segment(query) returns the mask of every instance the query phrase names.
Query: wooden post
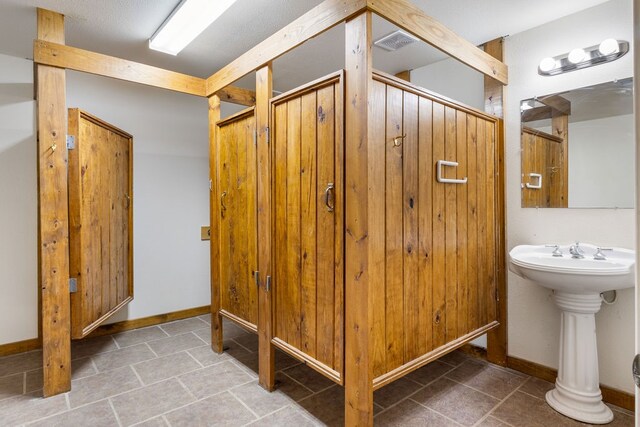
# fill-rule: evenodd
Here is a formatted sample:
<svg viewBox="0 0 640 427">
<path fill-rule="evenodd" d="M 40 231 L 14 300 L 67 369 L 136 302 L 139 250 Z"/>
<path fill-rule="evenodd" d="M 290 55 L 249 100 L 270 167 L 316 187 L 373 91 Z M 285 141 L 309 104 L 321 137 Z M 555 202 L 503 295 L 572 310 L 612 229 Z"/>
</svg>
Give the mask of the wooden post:
<svg viewBox="0 0 640 427">
<path fill-rule="evenodd" d="M 261 285 L 258 289 L 258 319 L 259 349 L 259 382 L 261 386 L 270 391 L 274 389 L 275 379 L 275 356 L 274 347 L 271 342 L 272 336 L 272 295 L 267 286 L 267 278 L 271 276 L 271 170 L 269 136 L 269 101 L 272 95 L 272 65 L 269 63 L 256 71 L 256 103 L 255 114 L 257 137 L 258 199 L 258 251 L 259 281 Z"/>
<path fill-rule="evenodd" d="M 371 288 L 374 278 L 369 277 L 369 249 L 371 234 L 380 232 L 379 218 L 369 218 L 368 213 L 369 201 L 378 189 L 368 189 L 368 175 L 380 171 L 369 171 L 370 162 L 369 155 L 369 102 L 372 83 L 372 19 L 371 12 L 368 11 L 346 22 L 345 45 L 346 60 L 345 111 L 345 186 L 346 208 L 345 224 L 346 228 L 345 239 L 346 260 L 345 285 L 345 426 L 373 425 L 373 376 L 370 328 L 372 320 Z"/>
<path fill-rule="evenodd" d="M 46 397 L 69 391 L 71 386 L 70 313 L 69 267 L 68 203 L 66 134 L 67 130 L 65 69 L 48 66 L 37 65 L 37 95 L 38 157 L 39 245 L 41 301 L 42 308 L 41 323 L 43 346 L 43 356 L 44 396 Z M 37 35 L 39 39 L 64 44 L 64 15 L 42 9 L 37 9 Z"/>
<path fill-rule="evenodd" d="M 498 124 L 498 142 L 497 186 L 498 190 L 497 199 L 497 231 L 496 235 L 498 239 L 496 243 L 499 255 L 497 261 L 497 287 L 498 299 L 496 307 L 497 313 L 497 320 L 501 323 L 498 327 L 491 330 L 487 335 L 487 359 L 491 362 L 499 365 L 506 366 L 507 360 L 507 317 L 506 254 L 506 227 L 505 178 L 505 133 L 504 120 L 500 120 Z M 504 88 L 502 83 L 485 74 L 484 78 L 485 100 L 485 112 L 503 118 L 504 104 Z M 488 42 L 484 45 L 486 53 L 502 62 L 503 58 L 503 37 Z"/>
<path fill-rule="evenodd" d="M 218 353 L 222 353 L 223 349 L 223 338 L 222 319 L 219 312 L 220 308 L 220 284 L 219 233 L 218 213 L 219 199 L 217 182 L 218 178 L 217 168 L 218 166 L 218 149 L 216 141 L 216 124 L 220 119 L 220 99 L 218 95 L 214 95 L 208 98 L 209 112 L 209 143 L 210 175 L 210 235 L 211 303 L 211 316 L 212 350 Z"/>
</svg>

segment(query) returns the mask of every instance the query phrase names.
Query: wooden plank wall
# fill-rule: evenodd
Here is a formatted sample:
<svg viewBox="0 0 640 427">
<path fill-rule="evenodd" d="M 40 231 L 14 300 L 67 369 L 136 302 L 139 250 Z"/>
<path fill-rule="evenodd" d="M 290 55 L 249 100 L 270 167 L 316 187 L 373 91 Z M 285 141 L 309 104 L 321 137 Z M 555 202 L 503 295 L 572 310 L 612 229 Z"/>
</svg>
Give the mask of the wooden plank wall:
<svg viewBox="0 0 640 427">
<path fill-rule="evenodd" d="M 218 183 L 219 203 L 217 208 L 219 215 L 219 234 L 220 294 L 220 309 L 227 313 L 247 322 L 256 330 L 258 315 L 257 292 L 254 275 L 257 270 L 257 169 L 254 108 L 220 122 L 217 131 Z"/>
<path fill-rule="evenodd" d="M 384 278 L 374 288 L 373 303 L 376 308 L 373 319 L 374 375 L 378 377 L 396 369 L 433 350 L 484 327 L 496 319 L 495 291 L 496 283 L 496 144 L 497 122 L 484 114 L 464 109 L 402 86 L 391 80 L 375 78 L 372 88 L 372 145 L 378 148 L 375 156 L 384 165 L 374 179 L 384 190 L 371 208 L 371 213 L 385 223 L 384 241 L 374 247 L 374 277 Z M 436 182 L 434 166 L 438 160 L 458 161 L 458 168 L 444 168 L 444 177 L 454 179 L 468 178 L 467 184 L 445 184 Z M 395 137 L 401 137 L 401 144 L 394 144 Z"/>
<path fill-rule="evenodd" d="M 311 360 L 319 362 L 331 377 L 340 381 L 343 357 L 343 292 L 342 269 L 344 255 L 342 251 L 343 210 L 342 173 L 342 87 L 340 78 L 331 77 L 329 82 L 320 83 L 317 87 L 304 89 L 273 101 L 272 116 L 274 173 L 273 177 L 275 226 L 274 233 L 274 336 L 280 345 L 298 350 Z M 327 203 L 334 208 L 329 210 Z"/>
</svg>

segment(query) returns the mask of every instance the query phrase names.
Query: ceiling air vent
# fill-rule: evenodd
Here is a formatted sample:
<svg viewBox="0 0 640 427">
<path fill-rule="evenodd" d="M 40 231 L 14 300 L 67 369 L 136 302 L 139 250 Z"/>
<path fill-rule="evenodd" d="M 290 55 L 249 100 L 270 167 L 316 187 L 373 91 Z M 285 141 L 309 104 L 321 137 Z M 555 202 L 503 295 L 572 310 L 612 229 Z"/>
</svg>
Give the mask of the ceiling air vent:
<svg viewBox="0 0 640 427">
<path fill-rule="evenodd" d="M 417 41 L 418 39 L 400 29 L 381 38 L 374 42 L 374 45 L 388 51 L 395 51 Z"/>
</svg>

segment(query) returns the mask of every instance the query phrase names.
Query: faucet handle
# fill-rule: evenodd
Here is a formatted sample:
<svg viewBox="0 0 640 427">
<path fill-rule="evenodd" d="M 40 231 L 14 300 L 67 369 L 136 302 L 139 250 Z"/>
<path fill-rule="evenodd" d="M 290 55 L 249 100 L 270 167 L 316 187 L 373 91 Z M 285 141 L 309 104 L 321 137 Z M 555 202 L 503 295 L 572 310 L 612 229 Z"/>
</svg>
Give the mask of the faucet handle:
<svg viewBox="0 0 640 427">
<path fill-rule="evenodd" d="M 593 257 L 595 261 L 596 260 L 606 260 L 606 256 L 605 255 L 602 251 L 613 251 L 613 248 L 604 248 L 598 247 L 596 252 Z"/>
<path fill-rule="evenodd" d="M 552 252 L 552 256 L 557 257 L 562 257 L 563 255 L 559 247 L 559 245 L 555 244 L 557 245 L 545 245 L 545 247 L 552 248 L 554 248 L 554 251 Z"/>
</svg>

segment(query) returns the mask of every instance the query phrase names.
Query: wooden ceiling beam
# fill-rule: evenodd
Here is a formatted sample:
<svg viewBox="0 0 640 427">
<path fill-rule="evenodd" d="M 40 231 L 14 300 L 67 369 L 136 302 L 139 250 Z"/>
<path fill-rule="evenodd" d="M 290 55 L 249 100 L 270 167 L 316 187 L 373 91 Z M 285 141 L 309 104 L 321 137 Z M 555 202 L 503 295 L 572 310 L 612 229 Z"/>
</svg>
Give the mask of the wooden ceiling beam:
<svg viewBox="0 0 640 427">
<path fill-rule="evenodd" d="M 408 0 L 367 0 L 367 8 L 378 15 L 417 37 L 423 41 L 482 73 L 499 81 L 505 86 L 508 82 L 508 70 L 506 65 L 477 47 L 428 15 Z"/>
<path fill-rule="evenodd" d="M 246 89 L 234 86 L 228 86 L 215 93 L 220 97 L 220 101 L 232 103 L 247 106 L 254 106 L 256 103 L 256 92 Z"/>
<path fill-rule="evenodd" d="M 46 65 L 74 70 L 157 87 L 174 91 L 199 96 L 205 96 L 205 79 L 191 76 L 135 62 L 43 40 L 34 40 L 34 63 L 42 65 Z"/>
<path fill-rule="evenodd" d="M 327 0 L 312 9 L 251 49 L 215 73 L 207 79 L 206 95 L 211 96 L 240 78 L 274 60 L 308 40 L 330 29 L 349 18 L 365 11 L 367 4 L 367 0 Z"/>
</svg>

